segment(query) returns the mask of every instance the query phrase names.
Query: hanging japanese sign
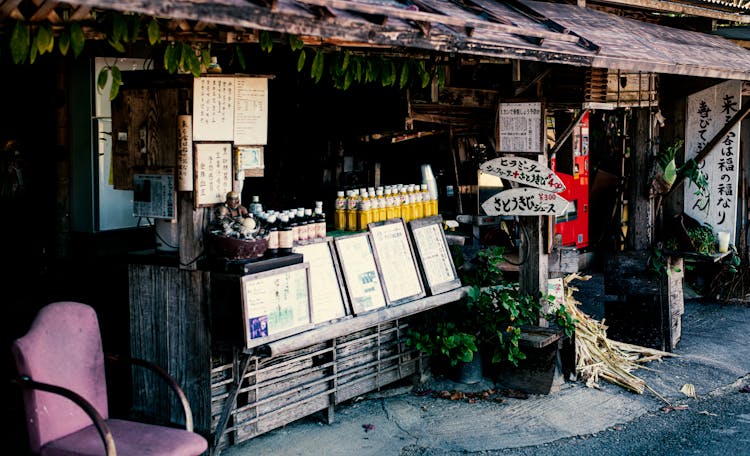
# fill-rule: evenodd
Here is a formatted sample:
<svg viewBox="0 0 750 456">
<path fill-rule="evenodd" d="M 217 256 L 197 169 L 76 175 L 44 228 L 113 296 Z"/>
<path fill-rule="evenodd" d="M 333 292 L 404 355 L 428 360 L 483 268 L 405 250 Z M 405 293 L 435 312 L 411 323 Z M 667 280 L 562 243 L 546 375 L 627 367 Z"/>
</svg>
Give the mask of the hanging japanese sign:
<svg viewBox="0 0 750 456">
<path fill-rule="evenodd" d="M 735 236 L 739 162 L 740 124 L 738 123 L 714 148 L 700 165 L 701 170 L 707 174 L 708 190 L 700 193 L 692 182 L 686 182 L 684 186 L 684 213 L 704 224 L 710 224 L 715 232 L 724 231 L 731 233 L 730 242 L 734 243 Z M 740 108 L 742 81 L 728 81 L 688 96 L 685 142 L 686 160 L 695 157 Z"/>
<path fill-rule="evenodd" d="M 561 179 L 551 170 L 537 161 L 518 157 L 509 156 L 492 159 L 483 163 L 479 167 L 480 171 L 505 179 L 528 185 L 556 193 L 564 191 L 565 187 Z"/>
<path fill-rule="evenodd" d="M 525 187 L 523 188 L 516 188 L 503 191 L 496 194 L 485 201 L 482 206 L 487 215 L 493 216 L 500 215 L 514 215 L 518 216 L 525 215 L 561 215 L 565 213 L 568 205 L 568 201 L 559 196 L 559 194 L 540 189 Z"/>
<path fill-rule="evenodd" d="M 543 139 L 544 133 L 543 124 L 544 110 L 541 102 L 506 102 L 499 103 L 498 112 L 497 137 L 498 152 L 524 153 L 543 153 Z"/>
</svg>

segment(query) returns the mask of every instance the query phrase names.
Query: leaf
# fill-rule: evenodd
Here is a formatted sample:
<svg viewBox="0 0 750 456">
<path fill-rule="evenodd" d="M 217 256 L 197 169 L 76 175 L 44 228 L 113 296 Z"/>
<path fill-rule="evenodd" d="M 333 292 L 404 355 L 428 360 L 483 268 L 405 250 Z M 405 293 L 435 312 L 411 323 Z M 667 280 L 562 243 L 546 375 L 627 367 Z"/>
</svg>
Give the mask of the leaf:
<svg viewBox="0 0 750 456">
<path fill-rule="evenodd" d="M 124 45 L 121 42 L 117 41 L 108 40 L 108 42 L 112 48 L 113 48 L 119 52 L 124 53 L 125 51 Z"/>
<path fill-rule="evenodd" d="M 180 46 L 179 58 L 178 67 L 184 70 L 189 70 L 189 58 L 192 53 L 194 56 L 194 52 L 190 46 L 186 43 L 181 43 Z"/>
<path fill-rule="evenodd" d="M 167 47 L 168 55 L 165 50 L 165 65 L 169 73 L 172 74 L 176 72 L 179 66 L 180 58 L 180 51 L 174 43 L 172 43 Z"/>
<path fill-rule="evenodd" d="M 344 77 L 343 90 L 348 90 L 351 85 L 352 81 L 353 81 L 354 75 L 353 71 L 347 71 Z"/>
<path fill-rule="evenodd" d="M 10 45 L 12 58 L 15 64 L 19 64 L 25 61 L 29 51 L 30 43 L 30 36 L 28 28 L 20 22 L 16 22 L 11 36 Z"/>
<path fill-rule="evenodd" d="M 119 92 L 122 81 L 122 77 L 120 69 L 116 65 L 110 66 L 110 71 L 112 75 L 112 84 L 110 88 L 110 101 L 115 99 Z"/>
<path fill-rule="evenodd" d="M 289 37 L 289 43 L 292 51 L 295 51 L 303 48 L 304 44 L 303 40 L 296 35 L 290 34 Z"/>
<path fill-rule="evenodd" d="M 190 71 L 195 78 L 200 77 L 201 73 L 201 62 L 195 52 L 189 54 L 188 62 L 187 62 Z"/>
<path fill-rule="evenodd" d="M 349 52 L 345 52 L 343 56 L 343 60 L 341 64 L 341 66 L 342 70 L 346 70 L 348 68 L 350 61 L 350 56 Z"/>
<path fill-rule="evenodd" d="M 142 22 L 142 17 L 136 14 L 130 16 L 130 33 L 129 37 L 128 42 L 136 42 L 137 39 L 140 33 L 141 26 Z"/>
<path fill-rule="evenodd" d="M 663 170 L 663 176 L 666 183 L 670 186 L 675 182 L 677 175 L 677 169 L 674 160 L 671 160 Z"/>
<path fill-rule="evenodd" d="M 107 83 L 109 75 L 109 67 L 103 67 L 100 71 L 97 77 L 97 86 L 100 91 L 103 90 Z"/>
<path fill-rule="evenodd" d="M 303 48 L 300 52 L 297 63 L 297 72 L 301 72 L 304 67 L 304 66 L 306 59 L 306 53 L 304 49 Z"/>
<path fill-rule="evenodd" d="M 317 84 L 322 77 L 324 64 L 324 54 L 320 51 L 316 51 L 316 53 L 312 63 L 310 76 L 314 79 Z"/>
<path fill-rule="evenodd" d="M 409 71 L 410 73 L 409 64 L 409 60 L 405 60 L 402 65 L 399 83 L 399 88 L 402 89 L 407 85 L 409 78 Z"/>
<path fill-rule="evenodd" d="M 58 48 L 62 56 L 66 56 L 70 47 L 70 34 L 68 30 L 63 30 L 58 40 Z"/>
<path fill-rule="evenodd" d="M 147 30 L 148 38 L 150 45 L 154 45 L 161 41 L 161 33 L 159 25 L 157 21 L 154 19 L 150 21 Z"/>
<path fill-rule="evenodd" d="M 36 40 L 35 40 L 40 56 L 47 52 L 51 52 L 54 47 L 54 38 L 51 32 L 48 28 L 44 26 L 40 26 L 37 31 Z"/>
<path fill-rule="evenodd" d="M 265 51 L 269 53 L 272 51 L 273 43 L 272 38 L 270 32 L 266 31 L 261 31 L 260 36 L 260 40 L 261 50 Z"/>
<path fill-rule="evenodd" d="M 113 42 L 119 43 L 123 39 L 128 40 L 127 31 L 127 25 L 122 15 L 118 13 L 112 13 L 112 34 L 110 38 Z"/>
<path fill-rule="evenodd" d="M 207 47 L 201 49 L 201 62 L 205 67 L 209 66 L 211 62 L 211 58 L 209 49 Z"/>
<path fill-rule="evenodd" d="M 71 25 L 70 30 L 71 46 L 73 50 L 74 56 L 77 57 L 81 54 L 84 48 L 85 42 L 85 37 L 83 32 L 79 23 L 76 22 Z"/>
<path fill-rule="evenodd" d="M 246 67 L 245 60 L 245 56 L 239 46 L 238 46 L 234 48 L 234 50 L 237 55 L 237 63 L 239 63 L 241 68 L 244 70 Z"/>
<path fill-rule="evenodd" d="M 36 44 L 37 43 L 33 43 L 30 49 L 30 53 L 29 58 L 31 64 L 33 64 L 35 61 L 38 54 L 38 48 Z"/>
</svg>

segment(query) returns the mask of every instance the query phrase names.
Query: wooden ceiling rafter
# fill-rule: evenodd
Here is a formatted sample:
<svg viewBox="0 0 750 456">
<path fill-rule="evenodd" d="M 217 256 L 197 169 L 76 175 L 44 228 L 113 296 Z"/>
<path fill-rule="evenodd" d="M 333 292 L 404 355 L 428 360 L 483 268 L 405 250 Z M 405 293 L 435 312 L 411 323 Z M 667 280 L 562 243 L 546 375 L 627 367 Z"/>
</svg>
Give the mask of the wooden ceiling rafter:
<svg viewBox="0 0 750 456">
<path fill-rule="evenodd" d="M 408 21 L 436 23 L 444 25 L 452 25 L 462 27 L 469 27 L 491 31 L 514 34 L 520 34 L 559 41 L 574 43 L 578 43 L 579 37 L 548 31 L 527 29 L 522 27 L 500 24 L 481 19 L 471 20 L 448 16 L 443 16 L 421 11 L 416 11 L 388 6 L 367 4 L 345 0 L 295 0 L 301 4 L 325 6 L 346 11 L 355 11 L 372 14 L 384 14 L 397 19 Z"/>
<path fill-rule="evenodd" d="M 22 14 L 17 9 L 22 0 L 5 0 L 0 6 L 0 21 L 12 16 L 14 10 L 18 15 Z"/>
<path fill-rule="evenodd" d="M 36 12 L 31 16 L 30 21 L 34 22 L 44 20 L 48 20 L 52 24 L 56 24 L 62 22 L 62 21 L 55 11 L 55 8 L 59 5 L 60 1 L 50 0 L 41 0 L 33 2 L 39 7 Z"/>
</svg>

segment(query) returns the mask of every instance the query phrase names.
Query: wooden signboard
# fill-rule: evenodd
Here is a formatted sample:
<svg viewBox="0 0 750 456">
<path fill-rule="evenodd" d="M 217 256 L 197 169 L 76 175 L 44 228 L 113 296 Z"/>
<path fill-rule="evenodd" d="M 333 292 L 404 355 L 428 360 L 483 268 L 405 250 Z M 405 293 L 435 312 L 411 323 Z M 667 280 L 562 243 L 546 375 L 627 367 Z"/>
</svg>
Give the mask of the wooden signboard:
<svg viewBox="0 0 750 456">
<path fill-rule="evenodd" d="M 342 292 L 344 288 L 331 242 L 324 240 L 317 242 L 295 246 L 293 252 L 303 254 L 303 261 L 310 264 L 310 277 L 312 320 L 315 324 L 325 322 L 347 316 L 347 307 L 345 298 Z"/>
<path fill-rule="evenodd" d="M 479 166 L 480 171 L 505 179 L 556 193 L 559 193 L 565 190 L 565 186 L 561 179 L 552 170 L 535 160 L 511 156 L 506 156 L 486 161 Z"/>
<path fill-rule="evenodd" d="M 542 102 L 501 102 L 498 108 L 497 141 L 497 152 L 518 153 L 544 153 L 544 110 Z"/>
<path fill-rule="evenodd" d="M 482 207 L 486 214 L 491 216 L 502 215 L 532 216 L 541 215 L 561 215 L 565 213 L 569 202 L 561 197 L 558 194 L 535 188 L 524 187 L 511 189 L 500 192 L 491 197 L 482 203 Z"/>
<path fill-rule="evenodd" d="M 194 166 L 195 178 L 194 191 L 195 207 L 211 206 L 225 201 L 227 193 L 232 190 L 232 148 L 230 143 L 194 143 Z"/>
<path fill-rule="evenodd" d="M 730 233 L 730 243 L 735 243 L 737 217 L 738 189 L 743 186 L 739 184 L 740 156 L 740 122 L 714 147 L 704 161 L 701 170 L 707 174 L 708 191 L 701 193 L 692 182 L 684 182 L 684 212 L 702 224 L 710 224 L 716 234 L 722 231 Z M 742 100 L 741 94 L 743 81 L 727 81 L 688 96 L 685 138 L 685 150 L 686 160 L 694 158 L 737 112 L 741 108 Z"/>
<path fill-rule="evenodd" d="M 245 347 L 250 348 L 300 332 L 312 326 L 310 303 L 309 266 L 306 262 L 253 274 L 246 275 L 241 277 L 242 311 L 244 327 Z"/>
<path fill-rule="evenodd" d="M 370 234 L 365 232 L 352 235 L 334 238 L 334 243 L 341 266 L 343 277 L 353 313 L 358 314 L 385 307 L 388 302 L 382 286 L 381 277 L 375 259 L 371 245 Z"/>
<path fill-rule="evenodd" d="M 437 294 L 460 287 L 461 283 L 454 264 L 443 229 L 443 221 L 441 216 L 433 216 L 414 220 L 408 223 L 414 244 L 416 255 L 419 261 L 426 289 L 432 295 Z"/>
<path fill-rule="evenodd" d="M 426 296 L 418 268 L 406 226 L 401 218 L 368 224 L 368 228 L 371 234 L 376 260 L 380 270 L 387 299 L 390 304 L 399 304 Z"/>
</svg>

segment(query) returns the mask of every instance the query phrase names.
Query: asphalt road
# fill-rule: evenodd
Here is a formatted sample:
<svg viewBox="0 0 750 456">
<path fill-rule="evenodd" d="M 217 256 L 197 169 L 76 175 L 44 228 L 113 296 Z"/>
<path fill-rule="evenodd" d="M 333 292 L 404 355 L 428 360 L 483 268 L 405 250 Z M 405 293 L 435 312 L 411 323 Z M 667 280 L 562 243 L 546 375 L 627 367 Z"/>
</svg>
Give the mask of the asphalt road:
<svg viewBox="0 0 750 456">
<path fill-rule="evenodd" d="M 401 456 L 448 456 L 472 454 L 486 456 L 514 455 L 545 456 L 594 455 L 599 456 L 640 455 L 750 455 L 750 386 L 750 375 L 732 385 L 715 392 L 709 396 L 695 399 L 687 398 L 674 403 L 672 408 L 666 407 L 646 414 L 630 422 L 616 425 L 595 434 L 576 436 L 540 445 L 494 451 L 490 450 L 472 453 L 460 452 L 449 452 L 412 446 L 404 449 Z"/>
</svg>

